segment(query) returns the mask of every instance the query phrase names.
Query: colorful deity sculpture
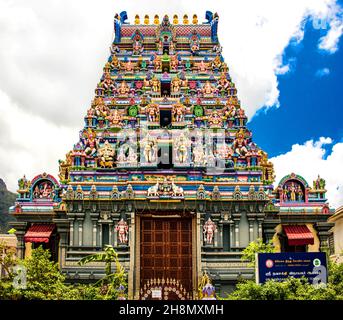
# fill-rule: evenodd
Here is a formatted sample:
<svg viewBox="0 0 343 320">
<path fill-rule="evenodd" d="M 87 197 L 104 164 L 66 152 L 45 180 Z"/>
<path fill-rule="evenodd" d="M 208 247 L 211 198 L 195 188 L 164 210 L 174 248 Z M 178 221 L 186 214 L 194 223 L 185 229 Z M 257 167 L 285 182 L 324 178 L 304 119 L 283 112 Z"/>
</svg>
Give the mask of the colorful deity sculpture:
<svg viewBox="0 0 343 320">
<path fill-rule="evenodd" d="M 148 118 L 148 121 L 153 122 L 154 122 L 158 121 L 159 113 L 159 106 L 156 104 L 148 104 L 145 110 L 146 113 Z"/>
<path fill-rule="evenodd" d="M 156 159 L 157 147 L 157 143 L 156 138 L 152 137 L 148 134 L 147 135 L 142 141 L 144 158 L 147 163 L 151 163 L 155 161 Z"/>
<path fill-rule="evenodd" d="M 97 145 L 96 132 L 90 128 L 87 129 L 89 130 L 84 131 L 84 144 L 85 148 L 84 151 L 87 156 L 93 156 L 96 154 L 97 150 Z"/>
<path fill-rule="evenodd" d="M 192 152 L 194 166 L 202 166 L 206 164 L 206 160 L 204 150 L 202 143 L 196 143 L 193 149 L 193 154 Z"/>
<path fill-rule="evenodd" d="M 157 72 L 157 70 L 161 70 L 162 68 L 162 61 L 160 56 L 156 55 L 155 56 L 155 57 L 153 61 L 154 68 Z"/>
<path fill-rule="evenodd" d="M 177 70 L 179 62 L 177 57 L 176 55 L 172 55 L 170 58 L 170 66 L 171 70 L 175 71 L 176 70 Z"/>
<path fill-rule="evenodd" d="M 210 217 L 209 217 L 207 221 L 205 223 L 203 227 L 204 241 L 205 239 L 206 244 L 212 244 L 213 242 L 214 234 L 217 228 L 215 223 L 212 221 Z"/>
<path fill-rule="evenodd" d="M 202 92 L 204 96 L 212 97 L 215 92 L 217 91 L 215 87 L 211 85 L 210 81 L 206 81 L 201 90 L 201 92 Z"/>
<path fill-rule="evenodd" d="M 114 82 L 111 78 L 111 76 L 109 72 L 106 72 L 104 75 L 104 79 L 101 84 L 103 88 L 104 88 L 106 92 L 110 92 L 110 93 L 115 91 L 115 87 Z"/>
<path fill-rule="evenodd" d="M 109 109 L 105 104 L 102 98 L 100 97 L 98 97 L 94 99 L 92 106 L 94 108 L 94 112 L 96 116 L 102 118 L 106 118 L 109 114 Z"/>
<path fill-rule="evenodd" d="M 161 88 L 161 84 L 159 79 L 156 76 L 151 79 L 151 84 L 152 92 L 159 93 L 160 93 L 161 89 L 159 88 Z"/>
<path fill-rule="evenodd" d="M 133 41 L 133 55 L 141 55 L 144 50 L 144 48 L 140 39 L 138 38 Z"/>
<path fill-rule="evenodd" d="M 214 70 L 218 69 L 216 70 L 220 70 L 222 66 L 222 62 L 219 55 L 218 54 L 212 62 L 212 67 Z"/>
<path fill-rule="evenodd" d="M 218 81 L 218 85 L 217 87 L 219 91 L 223 91 L 227 92 L 227 91 L 230 86 L 230 81 L 227 80 L 227 77 L 225 73 L 223 72 L 222 72 Z"/>
<path fill-rule="evenodd" d="M 184 119 L 185 110 L 185 106 L 183 104 L 179 103 L 175 104 L 174 103 L 172 111 L 174 119 L 177 122 L 182 122 Z"/>
<path fill-rule="evenodd" d="M 117 89 L 118 94 L 122 96 L 125 96 L 129 94 L 130 92 L 130 88 L 128 84 L 127 84 L 125 80 L 121 82 Z"/>
<path fill-rule="evenodd" d="M 114 149 L 108 141 L 109 140 L 106 140 L 103 146 L 99 148 L 98 149 L 98 156 L 99 166 L 105 168 L 112 168 L 114 164 L 115 149 L 114 151 Z"/>
<path fill-rule="evenodd" d="M 202 61 L 199 63 L 195 63 L 195 65 L 197 68 L 198 72 L 202 73 L 206 73 L 208 69 L 208 63 L 205 63 L 204 60 L 200 60 Z"/>
<path fill-rule="evenodd" d="M 313 189 L 317 190 L 321 190 L 325 189 L 325 184 L 326 184 L 324 179 L 321 178 L 319 174 L 317 178 L 314 182 L 313 180 Z"/>
<path fill-rule="evenodd" d="M 217 110 L 214 110 L 208 118 L 208 122 L 210 127 L 213 128 L 218 128 L 222 127 L 223 122 L 221 117 Z"/>
<path fill-rule="evenodd" d="M 129 228 L 127 223 L 122 217 L 121 219 L 116 226 L 116 230 L 118 233 L 118 239 L 121 245 L 122 244 L 126 244 L 128 241 L 128 236 L 127 238 Z"/>
<path fill-rule="evenodd" d="M 188 155 L 188 148 L 190 145 L 190 141 L 186 136 L 184 133 L 181 133 L 179 137 L 175 140 L 175 144 L 174 148 L 176 153 L 176 157 L 179 163 L 185 163 L 187 159 Z"/>
<path fill-rule="evenodd" d="M 125 71 L 130 73 L 133 72 L 136 64 L 134 63 L 130 60 L 126 61 L 128 62 L 121 62 L 122 67 L 124 70 Z"/>
<path fill-rule="evenodd" d="M 109 123 L 111 127 L 122 127 L 122 117 L 117 109 L 116 109 L 112 111 L 109 116 L 106 117 L 107 120 L 109 120 Z"/>
<path fill-rule="evenodd" d="M 247 153 L 248 152 L 247 147 L 247 143 L 245 138 L 245 134 L 244 130 L 240 129 L 236 134 L 236 137 L 233 144 L 233 149 L 235 153 L 239 156 L 245 156 Z"/>
<path fill-rule="evenodd" d="M 176 77 L 172 79 L 171 84 L 171 91 L 172 93 L 176 93 L 180 92 L 182 81 L 182 80 L 177 77 Z"/>
</svg>

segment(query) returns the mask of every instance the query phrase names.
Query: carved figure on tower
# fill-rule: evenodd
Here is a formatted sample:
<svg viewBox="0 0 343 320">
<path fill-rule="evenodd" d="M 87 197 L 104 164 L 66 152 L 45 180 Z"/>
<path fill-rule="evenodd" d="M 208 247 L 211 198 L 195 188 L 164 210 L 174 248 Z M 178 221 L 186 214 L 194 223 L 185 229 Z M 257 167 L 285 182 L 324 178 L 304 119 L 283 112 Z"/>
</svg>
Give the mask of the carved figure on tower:
<svg viewBox="0 0 343 320">
<path fill-rule="evenodd" d="M 211 128 L 218 128 L 222 127 L 223 121 L 222 123 L 222 118 L 216 109 L 211 114 L 208 119 L 209 124 Z"/>
<path fill-rule="evenodd" d="M 122 117 L 117 109 L 114 109 L 110 114 L 110 115 L 105 118 L 110 121 L 109 122 L 109 123 L 111 127 L 122 127 L 123 123 L 122 122 Z"/>
<path fill-rule="evenodd" d="M 146 112 L 148 119 L 148 121 L 153 122 L 154 122 L 158 121 L 159 111 L 159 105 L 155 104 L 148 104 L 146 108 Z"/>
<path fill-rule="evenodd" d="M 85 131 L 84 132 L 84 144 L 85 148 L 84 150 L 85 154 L 89 156 L 93 156 L 96 154 L 97 150 L 97 144 L 96 133 L 93 129 L 89 128 Z"/>
<path fill-rule="evenodd" d="M 151 81 L 152 92 L 159 93 L 160 93 L 161 83 L 160 85 L 160 81 L 156 76 L 152 78 Z"/>
<path fill-rule="evenodd" d="M 127 84 L 125 80 L 123 81 L 122 81 L 117 89 L 118 94 L 121 96 L 127 96 L 130 92 L 130 88 L 128 84 Z"/>
<path fill-rule="evenodd" d="M 152 137 L 148 134 L 145 137 L 142 142 L 143 147 L 143 151 L 145 160 L 147 163 L 151 163 L 155 161 L 156 159 L 157 147 L 157 143 L 156 138 Z"/>
<path fill-rule="evenodd" d="M 242 129 L 236 133 L 236 137 L 233 144 L 233 149 L 236 154 L 240 156 L 245 156 L 248 151 L 247 148 L 247 143 L 245 137 L 245 131 Z"/>
<path fill-rule="evenodd" d="M 212 221 L 210 217 L 209 217 L 207 221 L 205 223 L 203 227 L 203 229 L 204 239 L 207 244 L 212 244 L 213 242 L 213 240 L 214 234 L 217 228 L 215 223 Z"/>
<path fill-rule="evenodd" d="M 213 61 L 212 62 L 212 69 L 216 70 L 220 70 L 222 66 L 222 62 L 220 56 L 221 55 L 217 55 Z"/>
<path fill-rule="evenodd" d="M 122 217 L 121 219 L 116 226 L 116 230 L 118 233 L 118 237 L 120 244 L 126 244 L 128 241 L 128 236 L 127 238 L 129 228 L 127 223 Z"/>
<path fill-rule="evenodd" d="M 207 80 L 205 84 L 203 86 L 201 90 L 201 91 L 205 97 L 213 97 L 213 94 L 218 90 L 213 86 L 211 85 L 210 81 Z"/>
<path fill-rule="evenodd" d="M 172 93 L 176 93 L 180 92 L 182 80 L 177 77 L 176 77 L 172 79 L 171 84 L 171 91 Z"/>
<path fill-rule="evenodd" d="M 115 149 L 114 151 L 114 149 L 108 141 L 109 140 L 106 140 L 103 146 L 98 149 L 98 156 L 99 166 L 103 168 L 112 168 L 114 164 Z"/>
<path fill-rule="evenodd" d="M 184 119 L 185 110 L 185 106 L 183 104 L 179 103 L 175 104 L 173 106 L 172 114 L 173 112 L 174 120 L 177 122 L 182 122 Z"/>
<path fill-rule="evenodd" d="M 178 59 L 176 55 L 172 55 L 170 58 L 170 66 L 171 70 L 175 70 L 174 71 L 178 69 L 178 63 L 179 63 Z"/>
<path fill-rule="evenodd" d="M 188 152 L 188 148 L 190 145 L 190 141 L 188 137 L 183 133 L 181 133 L 179 137 L 176 139 L 174 149 L 175 147 L 177 161 L 181 163 L 185 163 L 187 160 Z"/>
</svg>

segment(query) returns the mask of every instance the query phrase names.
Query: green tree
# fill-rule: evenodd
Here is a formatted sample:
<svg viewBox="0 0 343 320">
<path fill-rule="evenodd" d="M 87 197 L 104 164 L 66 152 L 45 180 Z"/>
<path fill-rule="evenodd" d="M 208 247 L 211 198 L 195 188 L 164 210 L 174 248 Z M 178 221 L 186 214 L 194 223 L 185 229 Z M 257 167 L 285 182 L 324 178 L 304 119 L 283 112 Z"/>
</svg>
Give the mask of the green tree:
<svg viewBox="0 0 343 320">
<path fill-rule="evenodd" d="M 118 299 L 118 289 L 120 286 L 127 287 L 127 276 L 125 270 L 122 266 L 119 261 L 118 254 L 115 250 L 111 245 L 106 245 L 104 252 L 97 253 L 87 256 L 83 258 L 79 261 L 79 265 L 84 265 L 88 263 L 95 262 L 105 262 L 105 277 L 99 280 L 95 285 L 101 285 L 100 289 L 100 293 L 103 295 L 104 299 Z M 116 271 L 112 274 L 112 263 L 115 263 Z"/>
<path fill-rule="evenodd" d="M 272 243 L 264 243 L 262 239 L 257 239 L 256 241 L 250 242 L 248 246 L 243 250 L 241 259 L 247 261 L 249 261 L 249 266 L 255 266 L 255 261 L 257 252 L 258 253 L 271 253 L 275 252 L 275 249 Z"/>
</svg>

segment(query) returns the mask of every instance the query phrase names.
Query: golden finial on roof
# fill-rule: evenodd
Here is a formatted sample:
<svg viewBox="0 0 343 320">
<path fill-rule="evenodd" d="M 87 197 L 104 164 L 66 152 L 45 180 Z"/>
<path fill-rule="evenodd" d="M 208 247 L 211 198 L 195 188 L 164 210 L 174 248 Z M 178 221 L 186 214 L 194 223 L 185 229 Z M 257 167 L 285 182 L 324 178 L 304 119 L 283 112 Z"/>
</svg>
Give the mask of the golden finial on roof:
<svg viewBox="0 0 343 320">
<path fill-rule="evenodd" d="M 141 24 L 140 23 L 140 18 L 138 14 L 135 15 L 135 20 L 134 21 L 135 25 Z"/>
<path fill-rule="evenodd" d="M 147 13 L 144 17 L 144 24 L 148 25 L 149 23 L 149 16 Z"/>
<path fill-rule="evenodd" d="M 156 14 L 154 17 L 154 24 L 157 24 L 155 25 L 159 24 L 159 16 Z"/>
<path fill-rule="evenodd" d="M 176 13 L 173 17 L 173 24 L 178 24 L 178 16 Z"/>
<path fill-rule="evenodd" d="M 183 17 L 183 24 L 189 24 L 188 16 L 186 13 Z"/>
<path fill-rule="evenodd" d="M 198 24 L 198 18 L 196 14 L 195 15 L 194 13 L 193 18 L 192 24 Z"/>
</svg>

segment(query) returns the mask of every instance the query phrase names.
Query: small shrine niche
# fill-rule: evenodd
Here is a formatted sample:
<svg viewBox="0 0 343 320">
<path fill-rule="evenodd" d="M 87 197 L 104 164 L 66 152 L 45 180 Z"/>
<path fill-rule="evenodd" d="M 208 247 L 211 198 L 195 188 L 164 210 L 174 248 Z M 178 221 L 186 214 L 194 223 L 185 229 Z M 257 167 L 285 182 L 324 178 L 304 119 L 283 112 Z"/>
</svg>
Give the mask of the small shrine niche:
<svg viewBox="0 0 343 320">
<path fill-rule="evenodd" d="M 305 202 L 306 196 L 306 190 L 304 184 L 299 181 L 300 180 L 294 179 L 289 179 L 279 186 L 279 196 L 280 202 Z"/>
<path fill-rule="evenodd" d="M 53 182 L 47 179 L 42 179 L 44 180 L 40 180 L 33 185 L 32 188 L 32 196 L 33 200 L 45 199 L 46 200 L 51 200 L 54 198 L 55 192 L 55 187 Z"/>
</svg>

